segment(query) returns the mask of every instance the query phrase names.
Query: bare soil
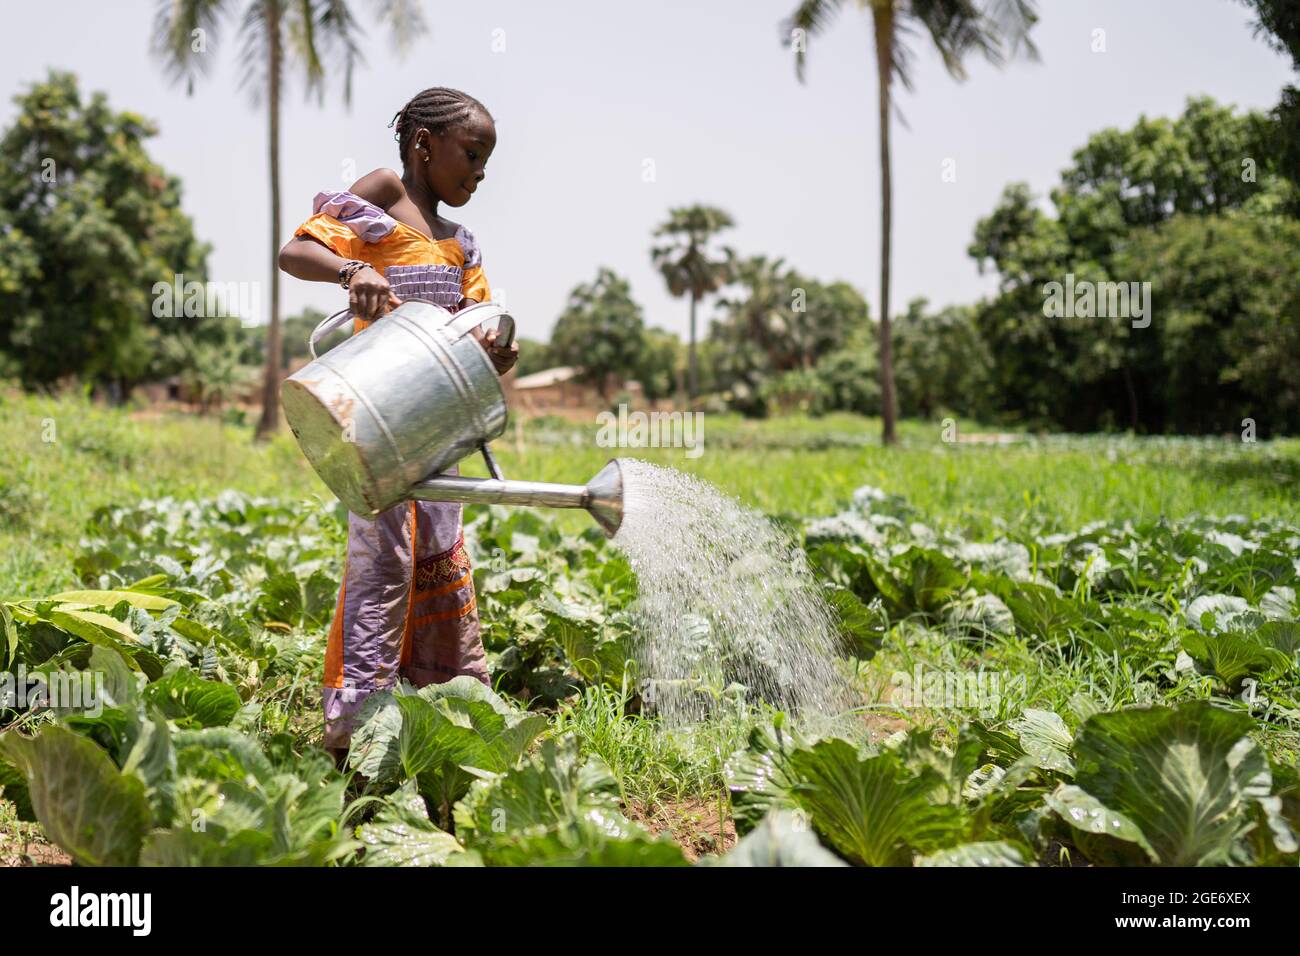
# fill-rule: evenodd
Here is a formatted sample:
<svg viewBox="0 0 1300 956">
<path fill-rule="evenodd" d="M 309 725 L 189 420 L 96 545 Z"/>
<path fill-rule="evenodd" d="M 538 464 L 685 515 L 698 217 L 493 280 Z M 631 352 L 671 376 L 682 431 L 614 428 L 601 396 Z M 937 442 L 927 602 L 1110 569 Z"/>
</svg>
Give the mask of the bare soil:
<svg viewBox="0 0 1300 956">
<path fill-rule="evenodd" d="M 72 858 L 62 849 L 46 840 L 38 825 L 24 822 L 7 822 L 0 829 L 0 867 L 57 866 L 72 866 Z"/>
<path fill-rule="evenodd" d="M 703 855 L 722 855 L 736 845 L 737 839 L 734 823 L 730 816 L 727 804 L 723 804 L 723 819 L 719 820 L 717 800 L 690 799 L 682 801 L 664 801 L 649 805 L 630 804 L 623 808 L 629 818 L 642 824 L 657 835 L 667 833 L 682 849 L 684 855 L 689 862 L 694 863 Z"/>
</svg>

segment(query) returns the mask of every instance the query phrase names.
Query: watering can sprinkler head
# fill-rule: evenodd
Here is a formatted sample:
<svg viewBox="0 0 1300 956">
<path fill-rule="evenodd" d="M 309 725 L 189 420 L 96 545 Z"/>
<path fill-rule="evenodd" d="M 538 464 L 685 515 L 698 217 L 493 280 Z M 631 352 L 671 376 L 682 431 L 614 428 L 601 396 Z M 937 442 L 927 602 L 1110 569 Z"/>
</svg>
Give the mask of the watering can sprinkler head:
<svg viewBox="0 0 1300 956">
<path fill-rule="evenodd" d="M 617 459 L 611 459 L 586 485 L 588 501 L 585 507 L 610 538 L 614 537 L 620 527 L 623 516 L 623 501 L 624 491 L 622 469 Z"/>
<path fill-rule="evenodd" d="M 612 459 L 585 485 L 568 485 L 504 479 L 485 445 L 483 450 L 492 478 L 474 478 L 438 474 L 418 483 L 410 489 L 409 496 L 419 500 L 444 501 L 565 508 L 582 508 L 589 512 L 609 537 L 613 537 L 620 527 L 623 515 L 623 477 L 618 459 Z"/>
</svg>

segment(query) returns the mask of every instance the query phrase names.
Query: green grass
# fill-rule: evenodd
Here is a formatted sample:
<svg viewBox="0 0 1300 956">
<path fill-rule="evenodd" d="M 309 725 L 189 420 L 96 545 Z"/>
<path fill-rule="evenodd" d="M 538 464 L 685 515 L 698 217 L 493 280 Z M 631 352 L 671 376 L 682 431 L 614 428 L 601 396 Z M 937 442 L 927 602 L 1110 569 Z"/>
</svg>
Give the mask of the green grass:
<svg viewBox="0 0 1300 956">
<path fill-rule="evenodd" d="M 587 686 L 576 701 L 561 705 L 552 727 L 553 734 L 574 733 L 584 752 L 599 755 L 619 782 L 625 800 L 646 805 L 720 793 L 724 788 L 722 772 L 726 758 L 743 747 L 752 722 L 740 714 L 728 719 L 707 722 L 684 733 L 665 729 L 656 721 L 624 713 L 629 697 L 626 687 L 621 692 L 603 685 Z"/>
<path fill-rule="evenodd" d="M 1249 445 L 1223 440 L 1084 438 L 1033 440 L 1021 445 L 986 446 L 943 443 L 938 423 L 903 422 L 901 448 L 880 448 L 878 421 L 839 413 L 819 419 L 792 417 L 753 422 L 733 416 L 705 415 L 703 454 L 689 459 L 684 449 L 610 449 L 596 446 L 597 423 L 557 427 L 546 421 L 508 430 L 493 446 L 506 477 L 583 484 L 611 457 L 637 457 L 688 471 L 768 513 L 813 516 L 835 513 L 863 483 L 903 496 L 931 519 L 973 537 L 994 537 L 1000 525 L 1069 530 L 1095 520 L 1234 513 L 1300 521 L 1300 440 L 1287 440 Z M 183 415 L 145 418 L 76 398 L 43 398 L 10 394 L 0 397 L 0 450 L 9 466 L 0 477 L 0 594 L 22 598 L 74 586 L 70 560 L 86 522 L 97 507 L 159 497 L 204 498 L 227 488 L 278 497 L 328 496 L 285 429 L 270 443 L 254 443 L 251 428 Z M 578 531 L 590 525 L 586 514 L 559 513 L 562 531 Z M 481 459 L 462 462 L 465 475 L 487 475 Z M 835 441 L 873 443 L 856 447 L 817 447 Z"/>
<path fill-rule="evenodd" d="M 0 452 L 9 466 L 0 476 L 0 594 L 16 597 L 35 596 L 75 586 L 70 564 L 87 521 L 99 506 L 129 504 L 156 497 L 194 498 L 211 496 L 228 487 L 254 494 L 294 497 L 328 493 L 303 460 L 287 430 L 272 443 L 253 444 L 251 429 L 188 416 L 148 419 L 74 398 L 45 398 L 9 395 L 0 398 Z"/>
<path fill-rule="evenodd" d="M 1248 444 L 1216 439 L 1139 439 L 1095 437 L 1036 439 L 1004 446 L 944 443 L 938 423 L 903 422 L 900 448 L 880 448 L 878 421 L 849 415 L 835 415 L 820 419 L 797 417 L 751 423 L 732 416 L 705 416 L 703 454 L 689 459 L 684 449 L 606 449 L 595 445 L 596 425 L 549 431 L 545 446 L 525 428 L 520 442 L 511 428 L 493 447 L 505 475 L 541 481 L 584 482 L 611 457 L 637 457 L 674 467 L 705 479 L 767 513 L 818 516 L 840 511 L 856 488 L 866 483 L 903 496 L 926 515 L 970 536 L 992 535 L 1000 524 L 1071 529 L 1096 520 L 1234 513 L 1295 519 L 1300 515 L 1300 440 Z M 813 446 L 832 437 L 873 443 L 860 447 L 780 447 L 800 438 Z M 461 467 L 465 474 L 486 475 L 481 462 L 472 458 Z M 566 515 L 566 531 L 584 527 L 582 515 Z"/>
</svg>

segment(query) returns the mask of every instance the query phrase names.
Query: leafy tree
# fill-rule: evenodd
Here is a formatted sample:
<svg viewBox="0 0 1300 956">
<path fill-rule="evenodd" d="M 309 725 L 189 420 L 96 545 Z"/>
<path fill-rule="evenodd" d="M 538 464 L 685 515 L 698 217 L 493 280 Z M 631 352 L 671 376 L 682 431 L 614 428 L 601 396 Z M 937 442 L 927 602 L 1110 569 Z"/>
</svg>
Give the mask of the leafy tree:
<svg viewBox="0 0 1300 956">
<path fill-rule="evenodd" d="M 1244 4 L 1253 9 L 1257 16 L 1256 33 L 1265 37 L 1266 42 L 1279 52 L 1287 53 L 1292 57 L 1293 65 L 1300 72 L 1300 0 L 1243 0 Z"/>
<path fill-rule="evenodd" d="M 1155 230 L 1141 234 L 1120 254 L 1118 270 L 1150 278 L 1153 298 L 1160 306 L 1158 379 L 1165 428 L 1198 432 L 1238 431 L 1242 418 L 1252 418 L 1273 433 L 1300 431 L 1300 279 L 1300 223 L 1278 216 L 1254 216 L 1240 209 L 1220 217 L 1179 216 Z"/>
<path fill-rule="evenodd" d="M 1159 224 L 1178 214 L 1209 215 L 1237 208 L 1256 195 L 1275 169 L 1269 148 L 1272 131 L 1269 118 L 1260 112 L 1239 113 L 1206 97 L 1189 99 L 1182 115 L 1174 119 L 1141 117 L 1130 130 L 1107 129 L 1091 135 L 1086 145 L 1074 153 L 1072 164 L 1062 175 L 1062 183 L 1051 196 L 1075 259 L 1081 254 L 1104 266 L 1129 230 Z"/>
<path fill-rule="evenodd" d="M 957 410 L 978 420 L 986 417 L 989 408 L 991 357 L 974 321 L 972 308 L 962 306 L 946 308 L 935 314 L 926 314 L 927 301 L 921 298 L 913 300 L 896 328 L 896 335 L 899 395 L 905 406 L 914 409 L 926 418 L 936 418 L 940 413 Z"/>
<path fill-rule="evenodd" d="M 795 412 L 817 416 L 822 414 L 828 409 L 829 391 L 825 380 L 812 369 L 794 368 L 767 378 L 760 387 L 760 394 L 763 399 L 773 405 L 784 415 Z"/>
<path fill-rule="evenodd" d="M 242 73 L 239 80 L 254 107 L 266 103 L 269 139 L 271 301 L 259 436 L 264 438 L 279 427 L 279 392 L 282 376 L 278 250 L 282 239 L 280 217 L 280 103 L 289 69 L 299 66 L 305 92 L 323 102 L 327 63 L 336 64 L 343 77 L 343 103 L 350 106 L 354 67 L 363 62 L 359 41 L 361 28 L 348 0 L 196 0 L 158 0 L 152 39 L 154 51 L 172 78 L 185 81 L 187 92 L 192 94 L 195 79 L 209 68 L 208 53 L 215 50 L 222 21 L 233 16 L 239 23 Z M 375 0 L 374 19 L 390 26 L 395 50 L 401 54 L 426 30 L 422 14 L 413 0 Z"/>
<path fill-rule="evenodd" d="M 748 332 L 743 323 L 725 320 L 714 320 L 711 324 L 708 338 L 703 347 L 704 366 L 708 371 L 707 385 L 710 391 L 718 391 L 731 408 L 746 416 L 761 417 L 767 414 L 767 401 L 762 395 L 762 385 L 771 372 L 769 356 Z"/>
<path fill-rule="evenodd" d="M 890 313 L 890 268 L 892 209 L 892 175 L 890 146 L 891 84 L 895 77 L 911 91 L 910 66 L 912 54 L 904 39 L 910 33 L 927 32 L 954 79 L 965 80 L 964 58 L 976 51 L 998 65 L 1022 46 L 1030 56 L 1037 55 L 1027 35 L 1037 18 L 1030 0 L 999 0 L 981 5 L 975 0 L 857 0 L 857 7 L 871 11 L 876 54 L 881 183 L 881 291 L 879 364 L 883 442 L 896 443 L 896 403 Z M 802 0 L 784 27 L 785 42 L 796 49 L 796 75 L 803 80 L 808 37 L 825 31 L 843 0 Z"/>
<path fill-rule="evenodd" d="M 676 334 L 659 328 L 646 328 L 641 360 L 638 367 L 637 375 L 647 399 L 656 400 L 670 397 L 677 391 L 683 356 L 682 344 Z"/>
<path fill-rule="evenodd" d="M 556 362 L 576 367 L 579 380 L 595 385 L 602 399 L 607 400 L 608 381 L 611 376 L 631 377 L 637 374 L 644 359 L 645 329 L 641 306 L 632 299 L 629 282 L 603 266 L 592 283 L 580 285 L 571 292 L 566 308 L 557 321 L 551 337 L 550 354 Z"/>
<path fill-rule="evenodd" d="M 724 320 L 736 325 L 738 335 L 748 337 L 766 353 L 768 367 L 775 372 L 812 368 L 824 353 L 841 345 L 851 328 L 867 323 L 867 306 L 859 293 L 846 283 L 823 284 L 785 267 L 783 260 L 757 256 L 737 262 L 732 280 L 742 295 L 729 295 L 718 301 Z"/>
<path fill-rule="evenodd" d="M 298 314 L 285 318 L 282 323 L 281 352 L 282 365 L 287 366 L 295 359 L 305 359 L 310 357 L 309 337 L 317 325 L 326 317 L 326 313 L 312 307 L 306 307 Z M 267 325 L 258 325 L 241 329 L 242 333 L 239 344 L 239 363 L 245 365 L 257 365 L 263 362 L 269 329 Z M 346 338 L 346 333 L 331 333 L 316 346 L 319 354 Z"/>
<path fill-rule="evenodd" d="M 688 394 L 692 401 L 698 393 L 696 344 L 697 338 L 697 305 L 703 296 L 716 291 L 729 281 L 731 273 L 732 251 L 724 247 L 718 256 L 709 248 L 710 241 L 717 233 L 734 225 L 733 219 L 724 211 L 713 207 L 695 205 L 671 210 L 669 220 L 657 228 L 654 235 L 669 240 L 666 244 L 652 248 L 652 261 L 663 276 L 672 295 L 676 297 L 690 295 Z"/>
<path fill-rule="evenodd" d="M 1273 114 L 1276 125 L 1275 129 L 1274 150 L 1279 172 L 1288 178 L 1294 186 L 1290 208 L 1292 215 L 1300 215 L 1300 90 L 1293 86 L 1288 86 L 1282 90 L 1282 97 Z"/>
<path fill-rule="evenodd" d="M 993 214 L 978 223 L 970 250 L 982 269 L 991 262 L 1000 274 L 1000 295 L 976 308 L 973 320 L 1001 387 L 989 400 L 989 410 L 1029 424 L 1054 424 L 1074 430 L 1094 429 L 1107 415 L 1113 421 L 1124 407 L 1134 428 L 1139 398 L 1130 368 L 1136 359 L 1123 349 L 1128 331 L 1122 326 L 1093 319 L 1048 318 L 1044 311 L 1044 285 L 1073 273 L 1078 280 L 1101 281 L 1109 278 L 1102 267 L 1071 241 L 1061 221 L 1042 213 L 1025 183 L 1009 185 Z M 1123 223 L 1117 215 L 1110 217 L 1112 230 L 1123 234 Z M 1060 402 L 1061 392 L 1074 389 L 1070 402 Z M 1091 207 L 1103 218 L 1108 208 L 1099 203 Z M 1112 400 L 1121 388 L 1127 399 L 1120 404 Z M 957 410 L 973 415 L 972 410 L 960 405 Z"/>
<path fill-rule="evenodd" d="M 805 341 L 813 353 L 814 363 L 820 363 L 828 355 L 854 342 L 869 343 L 877 331 L 876 325 L 870 321 L 868 304 L 860 292 L 850 284 L 841 280 L 825 283 L 811 279 L 805 283 L 806 297 L 803 319 Z"/>
<path fill-rule="evenodd" d="M 1293 84 L 1283 88 L 1279 103 L 1273 112 L 1275 133 L 1272 150 L 1276 157 L 1279 172 L 1298 188 L 1291 198 L 1291 212 L 1300 216 L 1300 168 L 1300 90 Z M 1262 36 L 1271 47 L 1290 56 L 1294 70 L 1300 73 L 1300 2 L 1296 0 L 1242 0 L 1257 13 L 1255 35 Z"/>
<path fill-rule="evenodd" d="M 251 380 L 252 367 L 242 362 L 236 327 L 231 322 L 224 331 L 223 337 L 215 341 L 197 340 L 187 335 L 178 336 L 169 341 L 168 347 L 182 351 L 180 379 L 183 386 L 197 397 L 200 415 L 221 410 L 225 403 L 235 397 Z"/>
<path fill-rule="evenodd" d="M 872 416 L 880 414 L 879 375 L 874 340 L 856 346 L 835 351 L 819 360 L 816 371 L 824 386 L 824 403 L 827 410 L 841 410 Z"/>
<path fill-rule="evenodd" d="M 163 340 L 182 331 L 197 337 L 209 334 L 208 321 L 178 314 L 154 317 L 154 283 L 172 284 L 176 272 L 191 280 L 204 281 L 208 247 L 195 238 L 192 223 L 180 208 L 180 183 L 150 159 L 143 144 L 158 132 L 154 123 L 133 112 L 115 112 L 101 92 L 83 100 L 73 73 L 51 71 L 47 79 L 15 97 L 19 115 L 0 141 L 0 345 L 9 358 L 9 369 L 29 387 L 48 386 L 67 375 L 107 384 L 122 398 L 137 383 L 175 371 L 161 347 Z"/>
<path fill-rule="evenodd" d="M 736 263 L 732 280 L 743 294 L 722 297 L 718 303 L 724 320 L 735 325 L 738 337 L 751 339 L 766 355 L 767 370 L 779 372 L 807 366 L 813 361 L 811 343 L 806 340 L 804 323 L 795 307 L 795 296 L 802 280 L 791 270 L 785 269 L 784 260 L 755 256 Z"/>
<path fill-rule="evenodd" d="M 736 262 L 734 273 L 735 291 L 719 301 L 720 318 L 712 324 L 710 360 L 714 387 L 730 391 L 732 405 L 747 415 L 766 414 L 768 400 L 787 410 L 796 407 L 819 411 L 835 405 L 832 391 L 813 375 L 822 360 L 840 350 L 851 337 L 871 331 L 866 304 L 856 289 L 844 282 L 824 284 L 785 267 L 783 260 L 757 256 Z"/>
<path fill-rule="evenodd" d="M 1000 275 L 999 295 L 977 307 L 975 321 L 994 360 L 998 410 L 1010 417 L 1077 431 L 1126 425 L 1133 430 L 1208 427 L 1209 417 L 1200 425 L 1170 403 L 1171 362 L 1195 357 L 1166 347 L 1168 303 L 1155 283 L 1156 274 L 1170 284 L 1169 266 L 1136 254 L 1160 236 L 1164 225 L 1177 219 L 1221 219 L 1238 214 L 1271 219 L 1287 207 L 1295 190 L 1279 176 L 1268 146 L 1273 136 L 1269 117 L 1261 113 L 1239 114 L 1208 99 L 1190 99 L 1182 115 L 1171 120 L 1142 118 L 1129 130 L 1106 129 L 1090 136 L 1050 195 L 1056 217 L 1041 210 L 1023 183 L 1008 187 L 994 212 L 977 224 L 970 252 L 983 268 L 990 263 Z M 1071 274 L 1076 282 L 1150 282 L 1155 322 L 1144 329 L 1114 318 L 1048 318 L 1044 307 L 1047 282 L 1064 283 Z M 1239 229 L 1227 229 L 1213 246 L 1216 255 L 1236 258 L 1227 245 L 1248 236 Z M 1217 376 L 1194 362 L 1181 372 L 1198 376 L 1202 388 L 1216 387 Z M 1278 286 L 1265 278 L 1264 286 L 1278 291 Z"/>
</svg>

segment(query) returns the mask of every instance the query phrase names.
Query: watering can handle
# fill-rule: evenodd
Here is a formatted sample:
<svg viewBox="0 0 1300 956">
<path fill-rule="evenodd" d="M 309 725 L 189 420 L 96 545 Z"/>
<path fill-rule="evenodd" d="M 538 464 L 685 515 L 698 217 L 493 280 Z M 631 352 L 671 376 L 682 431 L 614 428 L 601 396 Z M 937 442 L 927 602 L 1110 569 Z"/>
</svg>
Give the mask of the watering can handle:
<svg viewBox="0 0 1300 956">
<path fill-rule="evenodd" d="M 315 327 L 309 337 L 309 350 L 313 359 L 318 358 L 315 346 L 320 339 L 341 327 L 351 318 L 351 306 L 339 311 L 323 320 Z"/>
<path fill-rule="evenodd" d="M 449 332 L 453 340 L 458 340 L 471 329 L 492 318 L 498 318 L 497 330 L 498 335 L 496 347 L 508 347 L 514 341 L 515 323 L 513 318 L 500 304 L 488 301 L 462 309 L 444 328 Z"/>
<path fill-rule="evenodd" d="M 461 310 L 445 327 L 456 341 L 472 328 L 493 317 L 498 317 L 498 347 L 508 347 L 514 340 L 515 324 L 512 316 L 499 304 L 487 302 Z M 315 347 L 319 340 L 346 324 L 352 318 L 350 306 L 321 321 L 314 329 L 309 337 L 309 350 L 313 359 L 318 358 Z M 468 314 L 477 311 L 476 315 Z"/>
</svg>

